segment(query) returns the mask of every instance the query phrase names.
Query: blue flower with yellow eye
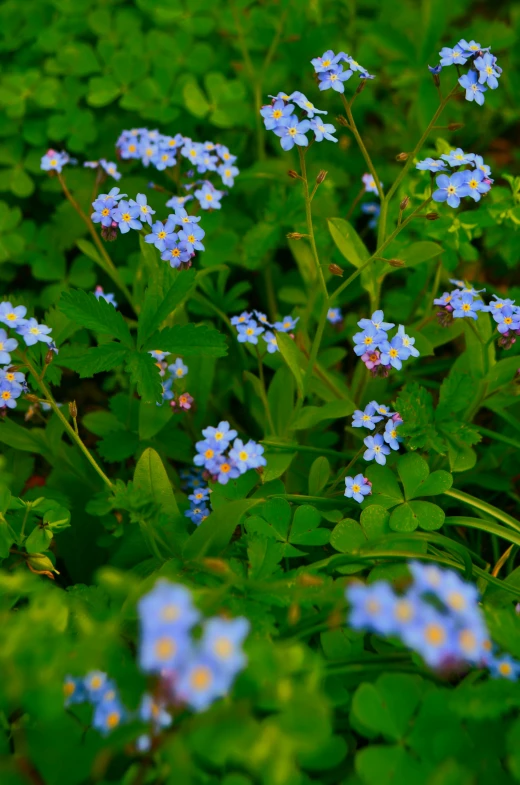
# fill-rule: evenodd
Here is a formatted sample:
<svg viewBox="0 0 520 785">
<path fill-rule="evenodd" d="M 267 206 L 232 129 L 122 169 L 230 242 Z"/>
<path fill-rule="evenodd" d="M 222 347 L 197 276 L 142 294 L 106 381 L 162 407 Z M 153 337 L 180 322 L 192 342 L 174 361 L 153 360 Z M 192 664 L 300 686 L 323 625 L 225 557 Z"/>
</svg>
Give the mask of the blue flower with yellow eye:
<svg viewBox="0 0 520 785">
<path fill-rule="evenodd" d="M 239 175 L 239 170 L 236 166 L 225 164 L 221 164 L 217 170 L 218 173 L 221 177 L 222 181 L 226 186 L 231 187 L 234 185 L 234 179 Z"/>
<path fill-rule="evenodd" d="M 402 438 L 398 436 L 398 431 L 399 427 L 402 423 L 402 421 L 395 421 L 391 419 L 386 422 L 385 430 L 383 436 L 385 442 L 389 445 L 391 449 L 395 451 L 399 450 L 399 445 L 402 441 Z"/>
<path fill-rule="evenodd" d="M 340 308 L 336 307 L 337 308 L 330 308 L 327 313 L 327 320 L 332 324 L 337 324 L 342 322 L 343 318 Z"/>
<path fill-rule="evenodd" d="M 129 205 L 136 210 L 138 210 L 138 216 L 139 220 L 148 223 L 151 227 L 152 223 L 152 216 L 156 213 L 147 203 L 147 199 L 146 195 L 138 193 L 135 200 L 131 199 L 129 201 Z"/>
<path fill-rule="evenodd" d="M 200 204 L 201 209 L 207 210 L 212 209 L 220 209 L 221 207 L 220 201 L 223 195 L 223 192 L 216 189 L 207 181 L 201 188 L 196 190 L 194 193 Z"/>
<path fill-rule="evenodd" d="M 227 673 L 221 670 L 213 659 L 206 655 L 196 654 L 185 663 L 176 682 L 176 692 L 181 701 L 187 703 L 190 708 L 198 712 L 205 710 L 218 698 L 226 694 L 231 684 L 231 680 Z"/>
<path fill-rule="evenodd" d="M 382 465 L 386 464 L 386 456 L 390 454 L 390 449 L 384 442 L 382 434 L 377 434 L 374 436 L 368 436 L 364 439 L 364 443 L 367 448 L 362 457 L 367 461 L 375 460 L 378 464 Z"/>
<path fill-rule="evenodd" d="M 349 476 L 345 477 L 345 489 L 344 496 L 348 498 L 353 498 L 356 502 L 361 503 L 364 501 L 364 497 L 372 493 L 372 486 L 361 473 L 353 477 Z"/>
<path fill-rule="evenodd" d="M 241 324 L 237 326 L 238 335 L 237 336 L 237 340 L 241 343 L 250 343 L 254 345 L 258 344 L 258 336 L 264 332 L 265 328 L 258 326 L 255 320 L 252 319 L 245 324 Z"/>
<path fill-rule="evenodd" d="M 323 91 L 332 88 L 335 92 L 344 93 L 344 82 L 348 80 L 352 76 L 353 72 L 351 69 L 345 71 L 341 65 L 335 65 L 329 70 L 318 74 L 319 84 L 319 89 Z"/>
<path fill-rule="evenodd" d="M 273 130 L 280 125 L 283 120 L 292 116 L 294 109 L 294 104 L 287 104 L 282 100 L 274 100 L 272 104 L 261 107 L 260 113 L 263 117 L 266 130 Z"/>
<path fill-rule="evenodd" d="M 335 54 L 332 50 L 328 50 L 320 57 L 315 58 L 310 61 L 313 66 L 316 73 L 325 73 L 335 66 L 342 58 L 343 53 Z"/>
<path fill-rule="evenodd" d="M 156 221 L 152 226 L 152 231 L 144 237 L 146 243 L 153 244 L 159 251 L 164 252 L 166 249 L 166 240 L 173 235 L 175 226 L 173 222 L 169 218 L 165 225 L 160 221 Z"/>
<path fill-rule="evenodd" d="M 205 247 L 201 241 L 205 235 L 204 229 L 195 224 L 193 225 L 187 225 L 187 227 L 182 229 L 178 232 L 178 236 L 179 240 L 190 253 L 194 253 L 195 250 L 204 251 Z"/>
<path fill-rule="evenodd" d="M 443 47 L 439 54 L 441 58 L 440 63 L 441 66 L 458 65 L 464 65 L 469 57 L 457 43 L 454 48 L 447 47 Z"/>
<path fill-rule="evenodd" d="M 250 624 L 248 620 L 242 617 L 231 619 L 226 619 L 218 617 L 214 617 L 205 622 L 200 647 L 203 654 L 216 665 L 221 672 L 232 678 L 245 667 L 247 660 L 242 650 L 242 645 L 250 630 Z"/>
<path fill-rule="evenodd" d="M 179 379 L 182 378 L 188 374 L 188 366 L 184 364 L 181 358 L 177 357 L 173 364 L 169 365 L 168 368 L 172 376 Z"/>
<path fill-rule="evenodd" d="M 325 123 L 319 118 L 315 118 L 310 121 L 310 129 L 315 133 L 315 142 L 320 142 L 325 139 L 330 141 L 337 142 L 338 140 L 333 135 L 336 131 L 335 127 L 329 123 Z"/>
<path fill-rule="evenodd" d="M 289 332 L 295 328 L 298 321 L 299 321 L 299 317 L 294 318 L 289 315 L 280 320 L 274 323 L 274 327 L 281 332 Z"/>
<path fill-rule="evenodd" d="M 276 335 L 271 331 L 267 331 L 262 335 L 262 339 L 266 342 L 267 346 L 267 352 L 271 354 L 278 352 L 279 350 L 277 339 Z"/>
<path fill-rule="evenodd" d="M 469 194 L 469 190 L 466 181 L 465 172 L 460 171 L 448 176 L 443 174 L 436 177 L 436 183 L 438 187 L 434 192 L 432 197 L 435 202 L 442 202 L 446 201 L 450 207 L 455 208 L 459 206 L 461 198 Z"/>
<path fill-rule="evenodd" d="M 423 170 L 434 172 L 441 171 L 446 168 L 446 163 L 441 160 L 429 157 L 421 161 L 416 164 L 416 169 L 425 171 Z"/>
<path fill-rule="evenodd" d="M 283 122 L 274 129 L 274 133 L 280 137 L 281 146 L 284 151 L 288 151 L 294 147 L 294 145 L 301 146 L 308 146 L 308 140 L 305 135 L 310 127 L 310 122 L 307 120 L 300 121 L 295 114 L 288 118 L 284 118 Z"/>
<path fill-rule="evenodd" d="M 473 170 L 467 170 L 464 172 L 466 184 L 468 189 L 468 195 L 474 199 L 474 201 L 479 201 L 482 194 L 486 193 L 490 190 L 491 185 L 484 174 L 480 169 L 475 169 Z"/>
<path fill-rule="evenodd" d="M 7 326 L 15 328 L 24 323 L 27 310 L 25 306 L 14 306 L 8 301 L 0 302 L 0 322 L 6 324 Z"/>
<path fill-rule="evenodd" d="M 114 162 L 110 162 L 106 161 L 103 157 L 99 162 L 100 167 L 110 176 L 117 181 L 121 179 L 121 173 L 117 171 L 117 166 Z"/>
<path fill-rule="evenodd" d="M 467 101 L 474 101 L 479 105 L 483 105 L 485 100 L 484 93 L 488 88 L 479 83 L 477 73 L 476 71 L 471 70 L 459 78 L 458 83 L 466 90 L 465 97 Z"/>
<path fill-rule="evenodd" d="M 231 428 L 228 421 L 221 421 L 216 427 L 210 426 L 202 430 L 202 434 L 208 441 L 211 444 L 220 452 L 222 452 L 228 448 L 230 443 L 237 435 L 237 431 Z"/>
<path fill-rule="evenodd" d="M 122 234 L 128 233 L 131 229 L 138 230 L 142 229 L 142 223 L 138 220 L 140 213 L 139 209 L 137 207 L 133 207 L 125 200 L 121 200 L 118 204 L 116 208 L 112 210 L 112 218 L 117 224 L 119 229 Z"/>
</svg>

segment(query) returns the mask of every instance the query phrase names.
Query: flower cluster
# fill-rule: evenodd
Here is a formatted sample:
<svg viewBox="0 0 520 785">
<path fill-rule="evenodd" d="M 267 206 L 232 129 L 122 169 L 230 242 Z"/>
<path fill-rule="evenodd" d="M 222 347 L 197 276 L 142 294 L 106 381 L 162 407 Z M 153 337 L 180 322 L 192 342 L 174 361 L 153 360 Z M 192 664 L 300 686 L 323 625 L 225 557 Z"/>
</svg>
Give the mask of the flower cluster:
<svg viewBox="0 0 520 785">
<path fill-rule="evenodd" d="M 352 77 L 356 71 L 360 79 L 365 80 L 374 78 L 374 76 L 369 74 L 366 69 L 357 62 L 349 55 L 343 52 L 336 54 L 331 50 L 327 50 L 321 57 L 314 58 L 311 62 L 318 77 L 319 83 L 319 89 L 323 91 L 331 88 L 337 92 L 344 93 L 344 83 Z M 345 63 L 345 69 L 342 64 Z"/>
<path fill-rule="evenodd" d="M 195 525 L 199 525 L 207 518 L 210 513 L 208 506 L 209 498 L 211 491 L 207 486 L 201 486 L 194 488 L 192 493 L 188 497 L 190 504 L 190 508 L 185 511 L 185 516 L 189 518 Z"/>
<path fill-rule="evenodd" d="M 193 604 L 190 591 L 181 585 L 159 580 L 151 592 L 142 597 L 138 605 L 141 633 L 139 652 L 139 662 L 143 671 L 160 677 L 163 687 L 162 692 L 169 696 L 172 702 L 185 704 L 195 711 L 204 711 L 217 699 L 228 693 L 238 673 L 245 667 L 246 658 L 242 650 L 242 644 L 249 631 L 249 623 L 245 618 L 225 619 L 217 616 L 201 621 L 201 615 Z M 200 624 L 203 632 L 197 640 L 193 640 L 193 628 Z"/>
<path fill-rule="evenodd" d="M 160 172 L 173 167 L 184 159 L 200 174 L 215 172 L 220 176 L 223 184 L 230 187 L 234 185 L 234 179 L 239 173 L 238 168 L 234 165 L 237 157 L 231 154 L 228 148 L 223 145 L 208 141 L 204 143 L 196 142 L 178 133 L 174 136 L 165 135 L 156 130 L 149 130 L 145 128 L 139 128 L 130 130 L 124 130 L 116 142 L 116 146 L 119 157 L 124 160 L 138 159 L 145 167 L 152 166 Z"/>
<path fill-rule="evenodd" d="M 309 142 L 306 134 L 310 129 L 314 134 L 314 141 L 320 142 L 325 139 L 335 142 L 339 141 L 333 136 L 336 130 L 332 124 L 323 122 L 319 115 L 327 114 L 326 111 L 317 109 L 307 97 L 298 90 L 288 95 L 282 92 L 275 96 L 270 96 L 272 100 L 271 104 L 266 105 L 261 108 L 260 112 L 264 120 L 264 124 L 267 130 L 272 130 L 280 139 L 281 147 L 285 152 L 296 146 L 307 146 Z M 304 119 L 298 118 L 296 106 L 306 114 Z"/>
<path fill-rule="evenodd" d="M 461 198 L 468 196 L 478 202 L 482 195 L 489 191 L 494 181 L 491 177 L 490 167 L 484 161 L 482 156 L 471 153 L 465 154 L 462 149 L 458 148 L 440 156 L 440 159 L 427 158 L 417 163 L 416 168 L 420 170 L 434 172 L 446 171 L 448 165 L 459 170 L 451 174 L 440 174 L 436 179 L 437 188 L 432 195 L 433 200 L 437 202 L 445 202 L 454 209 L 460 205 Z"/>
<path fill-rule="evenodd" d="M 58 152 L 50 148 L 42 157 L 40 167 L 44 171 L 53 171 L 60 173 L 66 164 L 74 162 L 65 151 Z"/>
<path fill-rule="evenodd" d="M 470 318 L 474 320 L 478 320 L 478 312 L 489 312 L 497 325 L 497 329 L 500 334 L 499 345 L 505 348 L 510 348 L 516 341 L 516 336 L 520 336 L 520 307 L 515 305 L 515 301 L 508 298 L 503 298 L 493 294 L 493 299 L 486 305 L 480 297 L 481 293 L 486 291 L 485 289 L 477 290 L 463 281 L 451 278 L 449 282 L 454 284 L 458 287 L 449 292 L 444 292 L 441 297 L 434 299 L 433 303 L 442 308 L 437 314 L 439 322 L 444 326 L 448 326 L 454 318 Z"/>
<path fill-rule="evenodd" d="M 514 680 L 520 673 L 520 665 L 507 656 L 495 656 L 482 612 L 478 604 L 478 591 L 473 585 L 463 581 L 455 571 L 441 569 L 435 565 L 423 565 L 418 562 L 411 562 L 409 566 L 414 581 L 403 595 L 396 594 L 387 582 L 377 581 L 368 586 L 358 583 L 350 585 L 346 590 L 346 597 L 351 607 L 348 623 L 355 629 L 364 630 L 387 636 L 397 637 L 408 647 L 420 654 L 427 664 L 433 668 L 448 670 L 470 665 L 487 666 L 493 675 Z"/>
<path fill-rule="evenodd" d="M 439 74 L 442 68 L 451 65 L 465 65 L 470 61 L 469 71 L 458 79 L 459 84 L 466 90 L 465 97 L 467 101 L 473 101 L 482 106 L 485 100 L 484 95 L 488 88 L 493 89 L 498 88 L 498 80 L 502 73 L 502 69 L 497 64 L 497 57 L 492 55 L 489 47 L 483 47 L 473 40 L 469 42 L 462 38 L 453 48 L 445 47 L 439 53 L 441 58 L 439 66 L 429 69 L 434 74 Z"/>
<path fill-rule="evenodd" d="M 194 398 L 187 392 L 181 389 L 178 384 L 189 372 L 188 366 L 184 364 L 182 358 L 178 357 L 170 364 L 164 359 L 171 354 L 160 350 L 152 350 L 148 353 L 157 361 L 156 364 L 159 369 L 160 375 L 163 379 L 162 385 L 163 397 L 163 402 L 168 400 L 171 408 L 177 411 L 186 411 L 190 410 L 194 402 Z M 173 389 L 175 384 L 176 390 Z"/>
<path fill-rule="evenodd" d="M 14 409 L 17 404 L 16 400 L 22 393 L 28 390 L 24 374 L 11 367 L 11 352 L 15 351 L 19 345 L 17 340 L 9 335 L 5 328 L 0 328 L 0 365 L 6 366 L 0 369 L 0 409 L 10 408 Z M 12 330 L 19 336 L 23 337 L 26 345 L 31 346 L 39 342 L 47 343 L 50 349 L 57 351 L 50 335 L 52 329 L 43 324 L 39 324 L 34 317 L 26 318 L 27 310 L 25 306 L 13 306 L 9 301 L 2 301 L 0 305 L 0 323 L 5 325 Z"/>
<path fill-rule="evenodd" d="M 197 453 L 194 458 L 194 464 L 205 469 L 214 482 L 225 484 L 231 479 L 235 479 L 250 469 L 259 469 L 266 465 L 266 460 L 263 456 L 264 448 L 253 440 L 249 440 L 245 445 L 242 440 L 237 438 L 237 431 L 230 428 L 229 422 L 221 421 L 217 427 L 207 427 L 201 432 L 205 439 L 196 443 Z M 233 439 L 233 445 L 228 454 L 224 454 L 229 447 Z"/>
<path fill-rule="evenodd" d="M 272 323 L 269 322 L 266 315 L 260 311 L 254 310 L 252 313 L 248 311 L 244 311 L 240 315 L 232 317 L 231 324 L 237 328 L 237 340 L 241 343 L 250 343 L 254 345 L 258 345 L 258 338 L 260 334 L 267 345 L 267 352 L 271 354 L 279 351 L 276 334 L 273 330 L 290 334 L 299 320 L 299 317 L 294 318 L 288 315 L 279 321 Z M 265 329 L 268 326 L 269 330 Z"/>
<path fill-rule="evenodd" d="M 393 450 L 398 451 L 401 440 L 398 434 L 398 430 L 403 421 L 399 413 L 390 411 L 388 406 L 372 401 L 362 410 L 356 410 L 353 415 L 352 422 L 352 427 L 359 428 L 367 428 L 375 433 L 364 438 L 364 443 L 367 448 L 363 456 L 366 461 L 374 460 L 381 465 L 386 464 L 386 457 Z M 384 423 L 381 427 L 378 423 Z"/>
<path fill-rule="evenodd" d="M 373 313 L 370 319 L 361 319 L 357 325 L 362 328 L 362 332 L 356 333 L 353 338 L 355 346 L 354 351 L 363 361 L 373 376 L 387 376 L 391 367 L 400 370 L 403 362 L 410 358 L 419 356 L 419 352 L 414 345 L 416 339 L 406 335 L 404 325 L 399 325 L 397 333 L 393 338 L 389 338 L 388 331 L 394 327 L 394 323 L 388 323 L 384 321 L 384 314 L 381 309 Z"/>
<path fill-rule="evenodd" d="M 66 708 L 75 704 L 90 702 L 94 707 L 92 726 L 105 735 L 119 727 L 123 721 L 129 717 L 121 702 L 116 685 L 108 678 L 107 674 L 100 671 L 92 671 L 84 678 L 75 678 L 66 676 L 63 687 Z"/>
</svg>

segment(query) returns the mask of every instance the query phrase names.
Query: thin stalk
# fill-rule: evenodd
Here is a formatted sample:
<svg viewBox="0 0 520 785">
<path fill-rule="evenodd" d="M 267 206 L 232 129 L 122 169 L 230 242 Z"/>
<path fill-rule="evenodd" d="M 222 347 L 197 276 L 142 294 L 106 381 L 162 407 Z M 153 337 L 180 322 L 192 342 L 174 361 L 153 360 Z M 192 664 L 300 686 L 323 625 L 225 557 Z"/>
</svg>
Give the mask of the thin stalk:
<svg viewBox="0 0 520 785">
<path fill-rule="evenodd" d="M 349 221 L 351 216 L 360 200 L 361 200 L 365 192 L 365 188 L 362 188 L 356 196 L 352 203 L 346 216 L 345 220 Z"/>
<path fill-rule="evenodd" d="M 269 403 L 267 398 L 263 365 L 263 361 L 258 348 L 258 345 L 255 345 L 255 348 L 258 361 L 258 370 L 262 393 L 262 400 L 264 407 L 268 423 L 272 433 L 274 434 L 276 432 L 270 410 Z"/>
<path fill-rule="evenodd" d="M 46 401 L 60 420 L 71 438 L 77 445 L 83 453 L 91 465 L 109 489 L 113 489 L 113 484 L 103 471 L 77 433 L 64 416 L 55 401 L 51 393 L 39 375 L 34 367 L 23 353 L 22 358 L 23 363 L 30 371 L 37 385 L 44 396 Z"/>
<path fill-rule="evenodd" d="M 136 309 L 133 303 L 132 296 L 127 286 L 121 279 L 119 272 L 107 252 L 89 216 L 87 216 L 69 190 L 61 173 L 57 175 L 65 196 L 85 224 L 96 246 L 104 261 L 106 266 L 101 267 L 110 277 L 116 286 L 122 291 L 133 310 L 137 313 Z"/>
<path fill-rule="evenodd" d="M 326 301 L 328 298 L 328 291 L 319 258 L 315 241 L 313 226 L 311 204 L 306 168 L 305 155 L 303 148 L 298 145 L 298 150 L 300 161 L 302 178 L 304 189 L 305 206 L 306 216 L 307 232 L 309 236 L 312 251 L 321 287 Z"/>
<path fill-rule="evenodd" d="M 348 464 L 339 474 L 331 486 L 328 493 L 331 494 L 334 490 L 340 481 L 346 477 L 349 471 L 359 458 L 361 454 L 366 448 L 364 444 L 357 452 Z"/>
<path fill-rule="evenodd" d="M 267 447 L 276 449 L 282 452 L 304 452 L 322 455 L 328 455 L 334 458 L 352 458 L 351 453 L 337 451 L 330 448 L 314 447 L 309 445 L 289 444 L 283 444 L 268 440 L 262 440 L 262 444 Z"/>
<path fill-rule="evenodd" d="M 351 130 L 355 138 L 366 163 L 369 170 L 373 178 L 382 204 L 385 198 L 380 179 L 377 174 L 376 170 L 355 123 L 350 104 L 348 102 L 344 94 L 339 94 L 343 103 L 349 124 Z"/>
<path fill-rule="evenodd" d="M 497 441 L 514 447 L 520 450 L 520 441 L 511 438 L 503 435 L 494 431 L 490 430 L 479 425 L 473 425 L 481 434 Z"/>
</svg>

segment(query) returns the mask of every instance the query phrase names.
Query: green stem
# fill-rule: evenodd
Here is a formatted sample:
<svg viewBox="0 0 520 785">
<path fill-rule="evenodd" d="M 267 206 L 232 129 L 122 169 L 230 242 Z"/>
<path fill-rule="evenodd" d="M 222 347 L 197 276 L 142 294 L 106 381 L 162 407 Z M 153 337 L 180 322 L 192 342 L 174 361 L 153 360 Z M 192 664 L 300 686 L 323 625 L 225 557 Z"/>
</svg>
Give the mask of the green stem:
<svg viewBox="0 0 520 785">
<path fill-rule="evenodd" d="M 520 441 L 512 439 L 508 437 L 496 432 L 483 427 L 479 425 L 474 425 L 480 433 L 494 440 L 514 447 L 520 450 Z"/>
<path fill-rule="evenodd" d="M 352 131 L 369 170 L 373 178 L 382 204 L 383 204 L 385 198 L 380 179 L 377 174 L 376 170 L 355 123 L 350 104 L 348 102 L 344 94 L 340 94 L 341 99 L 345 109 L 350 128 Z"/>
<path fill-rule="evenodd" d="M 320 262 L 315 241 L 313 226 L 311 203 L 306 168 L 305 153 L 302 147 L 298 146 L 298 150 L 301 168 L 301 178 L 303 183 L 304 191 L 307 232 L 308 233 L 314 260 L 320 284 L 325 300 L 328 300 L 328 294 L 327 287 Z"/>
<path fill-rule="evenodd" d="M 331 486 L 329 490 L 329 494 L 333 494 L 332 493 L 340 481 L 346 477 L 349 471 L 359 458 L 361 454 L 366 448 L 364 444 L 357 452 L 348 464 L 340 473 L 335 480 Z"/>
<path fill-rule="evenodd" d="M 58 178 L 65 196 L 85 224 L 94 242 L 104 261 L 106 266 L 100 265 L 109 276 L 117 287 L 122 291 L 133 310 L 137 313 L 136 307 L 134 306 L 131 293 L 125 284 L 121 279 L 119 272 L 107 252 L 89 216 L 86 215 L 75 198 L 71 194 L 61 173 L 58 173 Z"/>
<path fill-rule="evenodd" d="M 328 455 L 334 458 L 352 458 L 351 453 L 337 451 L 329 448 L 315 447 L 309 445 L 289 444 L 283 444 L 268 440 L 262 440 L 262 444 L 267 447 L 275 449 L 281 452 L 304 452 L 322 455 Z"/>
<path fill-rule="evenodd" d="M 455 499 L 490 515 L 496 519 L 501 521 L 517 531 L 520 531 L 520 522 L 506 513 L 490 504 L 480 499 L 457 489 L 452 488 L 444 492 L 444 495 Z"/>
<path fill-rule="evenodd" d="M 98 464 L 90 452 L 74 429 L 66 419 L 57 405 L 51 393 L 39 375 L 34 367 L 24 354 L 21 354 L 23 363 L 30 371 L 37 385 L 54 412 L 60 420 L 71 438 L 77 445 L 83 453 L 91 465 L 109 489 L 113 489 L 113 484 Z"/>
<path fill-rule="evenodd" d="M 256 351 L 258 362 L 258 370 L 262 393 L 262 400 L 268 423 L 272 433 L 276 433 L 267 397 L 266 390 L 264 373 L 263 366 L 263 362 L 257 345 L 254 346 Z"/>
</svg>

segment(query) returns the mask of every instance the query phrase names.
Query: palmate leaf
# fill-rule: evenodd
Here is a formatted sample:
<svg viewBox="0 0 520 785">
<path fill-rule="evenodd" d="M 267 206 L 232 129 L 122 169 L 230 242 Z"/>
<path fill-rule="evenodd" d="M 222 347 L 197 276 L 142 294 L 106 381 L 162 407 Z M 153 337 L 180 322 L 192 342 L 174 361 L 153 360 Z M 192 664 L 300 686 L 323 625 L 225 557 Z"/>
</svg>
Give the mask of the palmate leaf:
<svg viewBox="0 0 520 785">
<path fill-rule="evenodd" d="M 146 341 L 144 349 L 148 351 L 157 349 L 184 356 L 220 357 L 228 354 L 224 335 L 216 330 L 205 325 L 185 324 L 187 325 L 176 325 L 155 333 Z"/>
<path fill-rule="evenodd" d="M 99 372 L 111 370 L 121 364 L 125 359 L 129 353 L 128 349 L 120 344 L 115 342 L 111 342 L 95 347 L 91 347 L 87 351 L 75 356 L 66 357 L 66 366 L 78 372 L 81 378 L 85 378 L 90 377 Z"/>
<path fill-rule="evenodd" d="M 400 435 L 407 437 L 410 448 L 415 449 L 421 448 L 432 449 L 440 453 L 445 453 L 445 446 L 435 427 L 435 419 L 432 395 L 424 388 L 415 382 L 405 385 L 396 401 L 396 408 L 403 420 L 399 428 Z"/>
<path fill-rule="evenodd" d="M 138 393 L 144 402 L 162 402 L 162 385 L 159 370 L 153 357 L 147 353 L 134 351 L 128 354 L 126 365 L 126 370 L 129 372 L 132 382 L 136 384 Z"/>
<path fill-rule="evenodd" d="M 102 298 L 97 299 L 93 293 L 88 293 L 81 290 L 73 290 L 62 294 L 59 304 L 59 309 L 73 321 L 87 328 L 100 333 L 109 334 L 117 338 L 128 347 L 132 347 L 133 343 L 130 331 L 121 313 L 112 305 Z"/>
</svg>

